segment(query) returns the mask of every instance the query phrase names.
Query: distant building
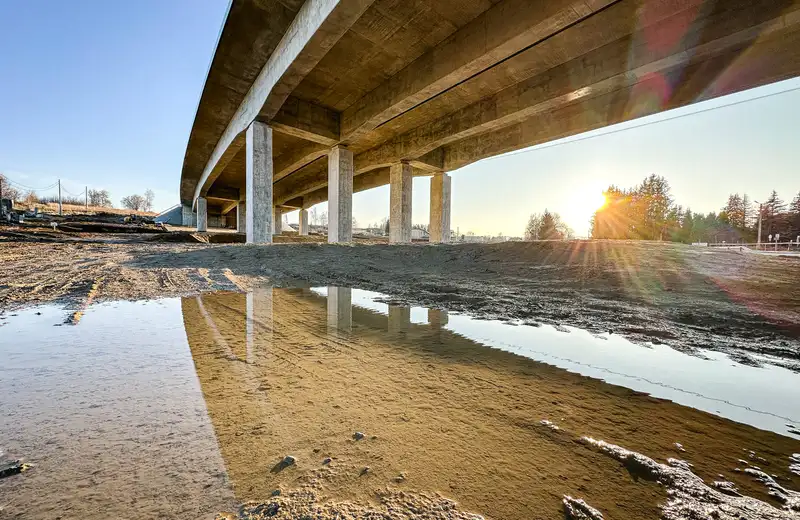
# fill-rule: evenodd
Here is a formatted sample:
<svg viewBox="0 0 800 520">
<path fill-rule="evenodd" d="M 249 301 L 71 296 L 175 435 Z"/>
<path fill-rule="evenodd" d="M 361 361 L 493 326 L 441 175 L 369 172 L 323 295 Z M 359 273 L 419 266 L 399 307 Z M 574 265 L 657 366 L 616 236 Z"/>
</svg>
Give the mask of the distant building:
<svg viewBox="0 0 800 520">
<path fill-rule="evenodd" d="M 411 231 L 411 240 L 429 240 L 430 236 L 428 231 L 418 227 L 414 227 Z"/>
</svg>

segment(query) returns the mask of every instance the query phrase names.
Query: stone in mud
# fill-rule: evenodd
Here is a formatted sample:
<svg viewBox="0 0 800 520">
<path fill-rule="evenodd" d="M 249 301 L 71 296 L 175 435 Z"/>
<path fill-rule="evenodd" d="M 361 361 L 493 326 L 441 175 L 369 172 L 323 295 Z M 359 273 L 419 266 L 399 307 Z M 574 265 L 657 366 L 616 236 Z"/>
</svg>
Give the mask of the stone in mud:
<svg viewBox="0 0 800 520">
<path fill-rule="evenodd" d="M 566 518 L 569 520 L 603 520 L 603 516 L 601 512 L 590 506 L 583 499 L 576 499 L 566 494 L 563 498 L 563 502 Z"/>
<path fill-rule="evenodd" d="M 365 434 L 357 431 L 353 435 L 353 439 L 357 441 L 360 440 L 362 440 L 365 436 Z"/>
<path fill-rule="evenodd" d="M 682 444 L 675 441 L 674 446 L 678 452 L 684 452 L 686 451 Z"/>
<path fill-rule="evenodd" d="M 21 473 L 27 470 L 31 467 L 29 464 L 24 463 L 20 460 L 7 460 L 3 461 L 0 461 L 0 478 L 4 478 Z"/>
<path fill-rule="evenodd" d="M 790 458 L 789 471 L 794 474 L 800 476 L 800 453 L 794 453 Z"/>
<path fill-rule="evenodd" d="M 546 419 L 541 419 L 540 424 L 552 430 L 557 431 L 561 428 L 552 422 Z"/>
<path fill-rule="evenodd" d="M 359 476 L 362 476 L 366 474 L 370 471 L 370 467 L 369 466 L 365 466 L 361 471 Z"/>
<path fill-rule="evenodd" d="M 728 495 L 733 496 L 741 497 L 742 495 L 738 490 L 734 483 L 729 481 L 723 480 L 721 481 L 714 481 L 712 484 L 713 487 L 723 493 Z"/>
<path fill-rule="evenodd" d="M 290 455 L 286 455 L 281 462 L 284 466 L 290 466 L 297 462 L 297 459 L 296 459 Z"/>
<path fill-rule="evenodd" d="M 327 465 L 331 463 L 332 461 L 333 460 L 329 457 L 327 457 L 323 459 L 322 463 L 323 465 Z"/>
</svg>

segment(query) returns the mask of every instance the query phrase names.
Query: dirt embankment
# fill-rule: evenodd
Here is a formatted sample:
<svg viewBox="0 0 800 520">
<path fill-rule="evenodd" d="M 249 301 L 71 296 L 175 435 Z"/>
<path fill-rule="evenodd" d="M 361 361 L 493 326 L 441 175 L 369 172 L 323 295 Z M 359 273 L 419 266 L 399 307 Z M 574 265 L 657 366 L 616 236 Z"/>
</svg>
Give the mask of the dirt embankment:
<svg viewBox="0 0 800 520">
<path fill-rule="evenodd" d="M 48 243 L 0 242 L 0 312 L 31 303 L 61 300 L 81 302 L 90 286 L 97 285 L 95 300 L 151 298 L 217 290 L 243 290 L 256 285 L 294 286 L 335 285 L 382 291 L 398 302 L 463 312 L 479 317 L 576 326 L 594 331 L 613 331 L 638 341 L 663 342 L 680 349 L 710 348 L 729 352 L 744 362 L 757 363 L 752 354 L 772 354 L 777 364 L 797 368 L 800 362 L 800 262 L 790 258 L 775 258 L 669 244 L 592 241 L 435 246 L 337 245 L 299 243 L 264 246 L 183 244 L 131 240 L 118 243 Z"/>
</svg>

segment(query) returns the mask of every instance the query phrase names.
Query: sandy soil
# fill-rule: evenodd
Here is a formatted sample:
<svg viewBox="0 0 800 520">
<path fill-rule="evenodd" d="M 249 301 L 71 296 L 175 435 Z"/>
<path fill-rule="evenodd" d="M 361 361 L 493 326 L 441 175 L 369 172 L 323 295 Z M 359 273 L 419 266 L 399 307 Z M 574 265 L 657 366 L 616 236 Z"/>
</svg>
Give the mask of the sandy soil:
<svg viewBox="0 0 800 520">
<path fill-rule="evenodd" d="M 774 356 L 771 362 L 794 369 L 800 368 L 800 261 L 790 258 L 774 258 L 672 244 L 590 241 L 436 246 L 410 245 L 406 246 L 372 245 L 339 246 L 314 243 L 291 243 L 262 246 L 175 243 L 165 242 L 165 236 L 118 237 L 77 235 L 67 239 L 57 238 L 39 242 L 0 239 L 0 312 L 37 302 L 64 301 L 80 306 L 93 286 L 95 300 L 154 298 L 218 290 L 242 290 L 262 284 L 281 286 L 339 285 L 374 290 L 387 294 L 397 302 L 463 312 L 479 317 L 576 326 L 594 331 L 612 331 L 638 341 L 662 342 L 685 351 L 701 348 L 725 351 L 744 363 L 759 364 L 752 354 Z"/>
<path fill-rule="evenodd" d="M 798 441 L 492 349 L 435 326 L 411 324 L 405 332 L 387 332 L 387 317 L 362 309 L 354 309 L 352 334 L 327 328 L 325 299 L 308 291 L 273 291 L 271 322 L 255 322 L 255 336 L 249 340 L 245 332 L 245 295 L 217 294 L 183 300 L 183 313 L 187 336 L 208 411 L 237 500 L 264 503 L 243 509 L 239 518 L 341 518 L 405 518 L 409 510 L 422 514 L 414 518 L 469 518 L 469 512 L 497 519 L 563 519 L 563 496 L 579 497 L 611 519 L 689 518 L 669 515 L 667 489 L 681 491 L 679 509 L 699 505 L 708 515 L 690 518 L 797 518 L 745 469 L 757 465 L 788 489 L 797 489 L 797 477 L 789 471 L 790 455 L 800 449 Z M 707 488 L 713 481 L 725 481 L 745 495 L 764 502 L 772 516 L 761 516 L 757 510 L 728 509 L 717 516 L 709 511 L 723 502 Z M 585 442 L 584 437 L 596 438 L 641 452 L 663 462 L 660 467 L 651 459 L 628 460 L 630 455 Z M 662 466 L 669 458 L 689 461 L 695 467 L 673 471 Z M 440 495 L 456 501 L 458 509 L 443 509 Z M 692 471 L 708 483 L 690 482 Z M 288 454 L 295 458 L 291 465 L 280 464 Z M 650 461 L 651 474 L 638 471 Z M 263 502 L 279 490 L 279 497 Z"/>
</svg>

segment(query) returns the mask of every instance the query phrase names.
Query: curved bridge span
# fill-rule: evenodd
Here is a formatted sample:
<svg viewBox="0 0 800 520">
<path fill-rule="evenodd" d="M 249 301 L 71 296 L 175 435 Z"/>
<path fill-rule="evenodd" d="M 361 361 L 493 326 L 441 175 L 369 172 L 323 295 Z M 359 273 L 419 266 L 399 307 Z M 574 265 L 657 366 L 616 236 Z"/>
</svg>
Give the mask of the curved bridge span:
<svg viewBox="0 0 800 520">
<path fill-rule="evenodd" d="M 304 0 L 232 0 L 211 64 L 188 143 L 180 182 L 184 223 L 194 222 L 205 231 L 209 216 L 232 215 L 249 243 L 268 243 L 282 211 L 300 208 L 301 234 L 308 231 L 307 207 L 329 201 L 329 242 L 351 241 L 352 193 L 390 183 L 390 242 L 408 242 L 411 235 L 411 183 L 413 176 L 431 176 L 431 242 L 447 241 L 450 235 L 450 172 L 477 160 L 800 75 L 800 0 Z"/>
</svg>

